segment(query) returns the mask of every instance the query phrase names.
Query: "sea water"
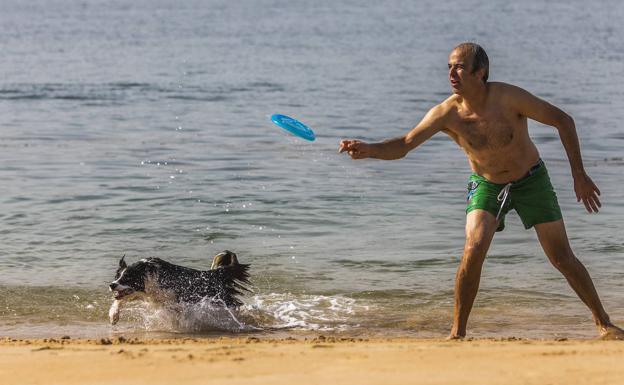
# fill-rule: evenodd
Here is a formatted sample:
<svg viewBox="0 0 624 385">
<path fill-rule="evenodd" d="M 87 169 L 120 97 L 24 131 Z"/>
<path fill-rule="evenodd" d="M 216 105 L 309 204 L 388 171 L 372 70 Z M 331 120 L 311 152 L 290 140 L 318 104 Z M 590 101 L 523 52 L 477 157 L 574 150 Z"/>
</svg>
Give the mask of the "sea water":
<svg viewBox="0 0 624 385">
<path fill-rule="evenodd" d="M 588 269 L 612 319 L 624 325 L 624 243 L 621 230 L 624 224 L 623 151 L 624 92 L 620 80 L 624 70 L 624 8 L 618 0 L 605 0 L 588 7 L 586 2 L 393 1 L 137 1 L 3 0 L 0 9 L 0 336 L 97 336 L 122 333 L 216 334 L 274 332 L 444 337 L 449 331 L 452 315 L 454 275 L 460 259 L 464 237 L 466 182 L 470 172 L 464 153 L 444 134 L 437 135 L 400 161 L 354 161 L 336 152 L 342 137 L 376 141 L 406 134 L 431 107 L 448 97 L 447 60 L 450 50 L 461 41 L 475 41 L 484 46 L 490 57 L 490 79 L 519 85 L 565 110 L 575 118 L 586 169 L 602 191 L 603 209 L 591 216 L 576 201 L 567 158 L 555 129 L 531 121 L 529 131 L 548 167 L 558 195 L 573 248 Z M 472 336 L 589 337 L 596 335 L 590 313 L 546 259 L 532 230 L 525 231 L 516 215 L 508 215 L 506 231 L 496 235 L 484 267 L 480 291 L 468 327 Z M 112 301 L 108 287 L 122 254 L 129 263 L 150 255 L 197 269 L 209 269 L 213 255 L 225 249 L 236 252 L 241 262 L 251 264 L 251 291 L 244 296 L 244 307 L 230 312 L 205 303 L 193 304 L 176 313 L 138 303 L 128 304 L 117 327 L 108 326 L 107 310 Z M 271 124 L 268 117 L 275 112 L 297 117 L 317 132 L 317 142 L 309 143 L 293 137 Z"/>
</svg>

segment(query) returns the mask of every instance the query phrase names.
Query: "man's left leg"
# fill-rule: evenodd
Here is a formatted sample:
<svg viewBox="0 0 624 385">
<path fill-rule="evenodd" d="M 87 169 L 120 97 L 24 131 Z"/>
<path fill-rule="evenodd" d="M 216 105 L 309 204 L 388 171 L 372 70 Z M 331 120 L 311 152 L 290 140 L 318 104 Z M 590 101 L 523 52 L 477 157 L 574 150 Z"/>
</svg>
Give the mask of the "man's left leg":
<svg viewBox="0 0 624 385">
<path fill-rule="evenodd" d="M 534 226 L 542 248 L 552 264 L 562 273 L 572 288 L 583 302 L 588 306 L 592 313 L 596 324 L 602 337 L 608 339 L 624 339 L 624 331 L 611 323 L 608 315 L 604 309 L 589 274 L 582 263 L 577 259 L 570 247 L 563 220 L 556 221 L 538 224 Z"/>
</svg>

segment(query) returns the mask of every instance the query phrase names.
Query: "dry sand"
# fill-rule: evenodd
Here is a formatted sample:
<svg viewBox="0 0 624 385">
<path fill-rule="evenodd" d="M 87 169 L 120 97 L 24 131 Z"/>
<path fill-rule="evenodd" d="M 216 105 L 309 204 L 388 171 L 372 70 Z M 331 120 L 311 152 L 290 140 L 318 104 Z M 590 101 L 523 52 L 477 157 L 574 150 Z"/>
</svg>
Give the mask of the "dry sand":
<svg viewBox="0 0 624 385">
<path fill-rule="evenodd" d="M 76 340 L 70 339 L 26 340 L 0 339 L 0 383 L 4 385 L 19 384 L 116 384 L 269 384 L 273 385 L 332 384 L 542 384 L 624 384 L 624 341 L 576 341 L 490 340 L 454 341 L 410 339 L 344 339 L 320 336 L 311 340 L 240 338 L 151 340 L 117 338 L 113 340 Z"/>
</svg>

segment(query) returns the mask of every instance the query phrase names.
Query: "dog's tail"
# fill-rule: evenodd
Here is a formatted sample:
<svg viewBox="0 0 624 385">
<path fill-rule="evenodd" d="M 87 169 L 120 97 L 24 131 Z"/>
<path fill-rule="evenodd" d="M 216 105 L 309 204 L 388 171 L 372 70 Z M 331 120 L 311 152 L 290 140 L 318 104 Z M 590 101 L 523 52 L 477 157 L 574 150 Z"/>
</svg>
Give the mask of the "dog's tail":
<svg viewBox="0 0 624 385">
<path fill-rule="evenodd" d="M 248 272 L 250 265 L 238 263 L 220 267 L 210 271 L 221 284 L 221 289 L 218 297 L 223 300 L 228 307 L 237 307 L 242 305 L 242 303 L 238 297 L 243 294 L 244 291 L 252 291 L 247 287 L 251 285 Z"/>
<path fill-rule="evenodd" d="M 237 257 L 235 253 L 228 250 L 224 250 L 218 254 L 213 257 L 213 261 L 211 266 L 211 270 L 217 269 L 217 268 L 226 266 L 237 265 L 238 261 Z"/>
</svg>

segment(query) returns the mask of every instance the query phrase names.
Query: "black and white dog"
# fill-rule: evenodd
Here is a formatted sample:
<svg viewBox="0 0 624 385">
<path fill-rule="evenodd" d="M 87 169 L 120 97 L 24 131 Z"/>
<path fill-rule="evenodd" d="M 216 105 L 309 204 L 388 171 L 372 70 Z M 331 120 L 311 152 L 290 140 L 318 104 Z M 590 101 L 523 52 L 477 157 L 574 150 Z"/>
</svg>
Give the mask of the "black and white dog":
<svg viewBox="0 0 624 385">
<path fill-rule="evenodd" d="M 237 296 L 241 295 L 243 290 L 250 291 L 245 285 L 249 285 L 248 264 L 239 264 L 235 253 L 226 250 L 216 255 L 213 260 L 211 270 L 203 271 L 175 265 L 158 258 L 150 257 L 129 265 L 121 257 L 114 281 L 108 286 L 114 294 L 114 301 L 109 311 L 110 324 L 116 324 L 119 319 L 120 307 L 122 302 L 140 299 L 167 306 L 183 303 L 197 303 L 205 299 L 211 300 L 229 307 L 236 307 L 243 304 Z"/>
</svg>

